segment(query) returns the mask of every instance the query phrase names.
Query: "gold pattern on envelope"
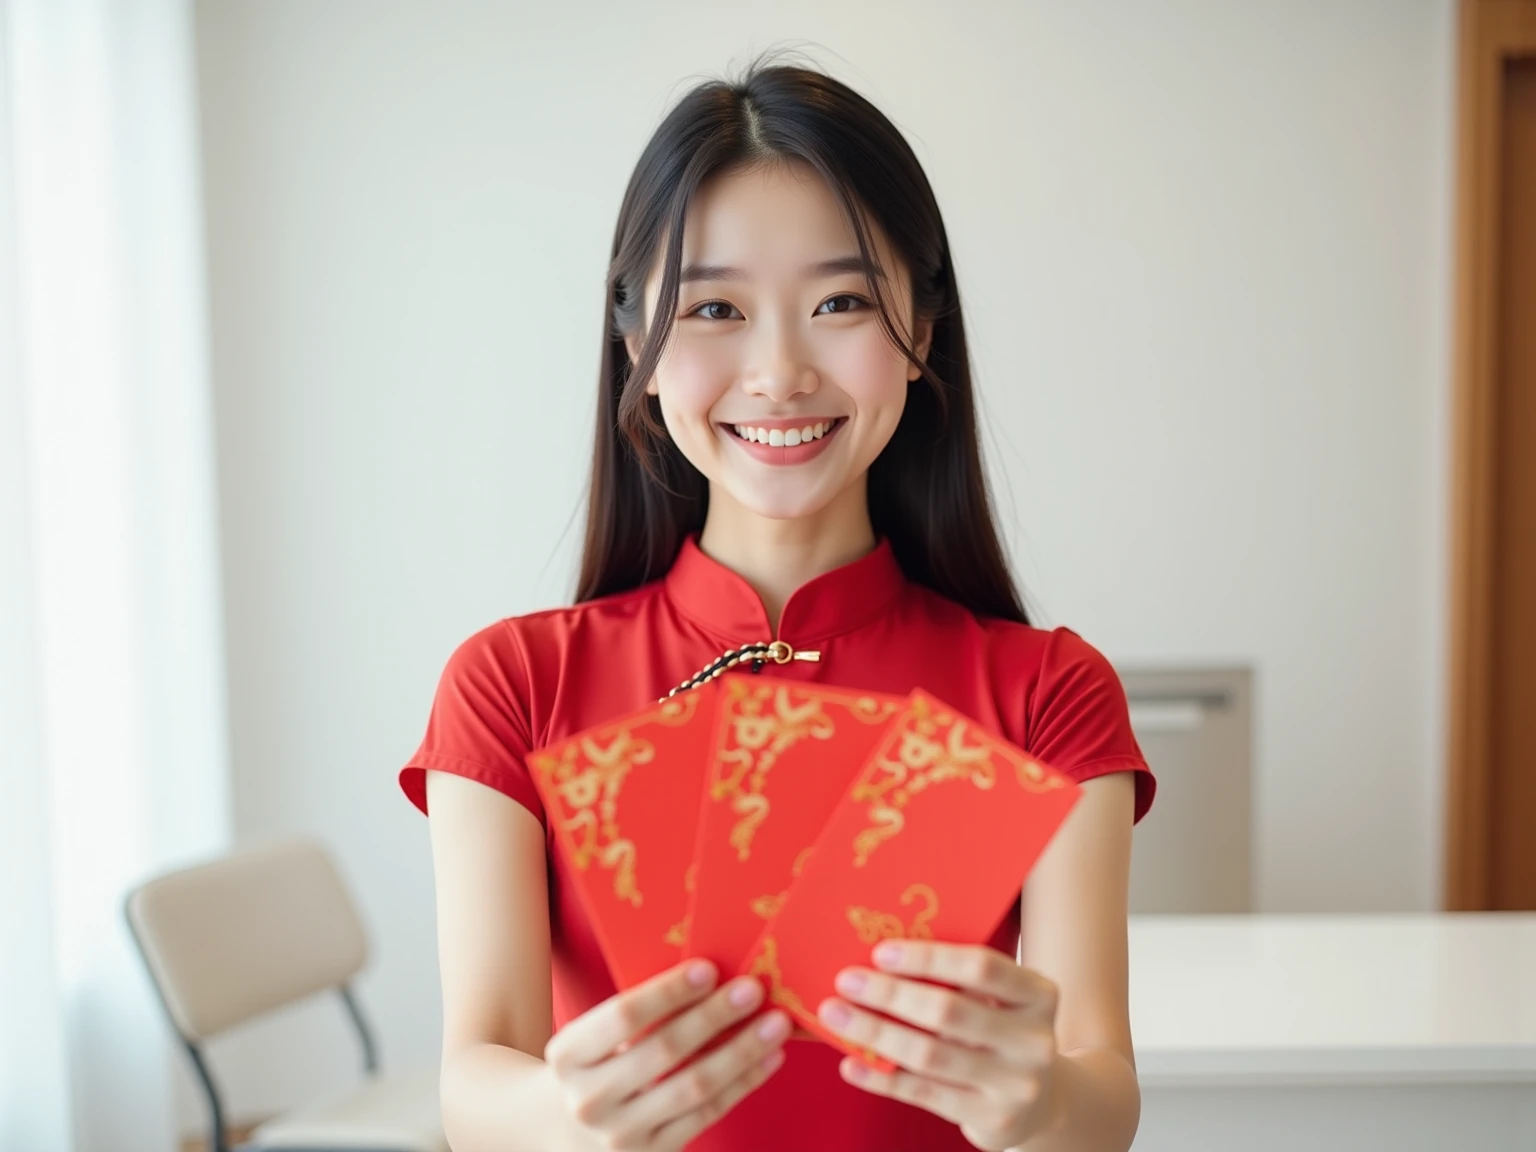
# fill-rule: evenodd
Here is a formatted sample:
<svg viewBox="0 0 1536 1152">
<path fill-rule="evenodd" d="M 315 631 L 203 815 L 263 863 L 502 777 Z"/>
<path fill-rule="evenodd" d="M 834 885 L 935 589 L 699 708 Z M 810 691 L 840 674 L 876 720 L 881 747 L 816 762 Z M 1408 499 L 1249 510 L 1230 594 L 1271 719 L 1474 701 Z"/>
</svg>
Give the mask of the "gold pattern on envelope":
<svg viewBox="0 0 1536 1152">
<path fill-rule="evenodd" d="M 685 946 L 689 929 L 691 925 L 691 911 L 687 911 L 679 922 L 673 925 L 664 936 L 664 943 L 681 948 Z M 690 895 L 696 891 L 698 866 L 696 860 L 689 865 L 684 876 L 684 891 Z"/>
<path fill-rule="evenodd" d="M 918 883 L 907 888 L 899 898 L 902 905 L 907 906 L 919 899 L 924 905 L 913 916 L 910 926 L 905 925 L 899 916 L 893 913 L 878 912 L 861 906 L 850 906 L 847 911 L 848 920 L 863 943 L 872 945 L 883 939 L 933 939 L 933 934 L 930 925 L 939 910 L 939 896 L 930 885 Z"/>
<path fill-rule="evenodd" d="M 890 717 L 898 705 L 866 695 L 829 693 L 819 689 L 817 695 L 795 692 L 781 685 L 754 684 L 741 677 L 726 679 L 722 707 L 724 718 L 722 746 L 713 759 L 709 798 L 715 802 L 730 799 L 732 812 L 739 817 L 728 836 L 739 860 L 749 860 L 752 842 L 758 829 L 770 814 L 770 803 L 763 790 L 773 766 L 787 750 L 804 739 L 830 740 L 836 733 L 836 723 L 823 709 L 824 698 L 840 702 L 857 721 L 876 724 Z"/>
<path fill-rule="evenodd" d="M 932 787 L 950 781 L 968 782 L 980 790 L 990 790 L 997 785 L 996 757 L 1012 764 L 1019 785 L 1030 791 L 1051 791 L 1064 785 L 1064 779 L 1047 773 L 1039 764 L 977 731 L 978 744 L 970 741 L 971 724 L 947 709 L 937 708 L 919 697 L 911 702 L 908 721 L 895 734 L 895 749 L 885 748 L 850 792 L 855 803 L 868 801 L 869 826 L 854 836 L 854 866 L 864 867 L 878 846 L 900 833 L 906 824 L 903 810 L 911 798 Z"/>
<path fill-rule="evenodd" d="M 777 942 L 773 936 L 764 937 L 761 949 L 754 958 L 749 970 L 750 975 L 766 978 L 768 982 L 768 1000 L 803 1018 L 810 1016 L 798 994 L 783 984 L 777 953 Z"/>
<path fill-rule="evenodd" d="M 634 735 L 633 728 L 641 724 L 656 722 L 671 726 L 686 724 L 696 710 L 698 697 L 691 693 L 672 698 L 655 711 L 625 724 L 565 744 L 558 753 L 538 752 L 530 757 L 531 766 L 554 792 L 565 809 L 557 826 L 570 846 L 574 866 L 584 872 L 594 863 L 613 872 L 615 897 L 639 908 L 644 900 L 636 882 L 637 853 L 634 843 L 623 835 L 618 821 L 618 803 L 624 781 L 634 768 L 654 761 L 655 745 Z"/>
<path fill-rule="evenodd" d="M 760 896 L 752 900 L 749 906 L 753 912 L 765 920 L 770 919 L 779 912 L 788 893 L 787 888 L 784 892 Z M 793 863 L 791 871 L 791 879 L 798 878 L 814 851 L 814 845 L 800 851 Z"/>
<path fill-rule="evenodd" d="M 816 1016 L 807 1010 L 799 995 L 783 983 L 777 953 L 777 941 L 773 936 L 766 936 L 748 971 L 749 975 L 765 978 L 768 983 L 767 998 L 769 1002 L 782 1008 L 794 1019 L 808 1025 L 819 1024 Z M 859 1054 L 872 1063 L 878 1063 L 880 1058 L 873 1050 L 859 1047 Z M 789 1038 L 816 1038 L 815 1033 L 808 1027 L 804 1029 L 797 1027 L 796 1033 Z"/>
</svg>

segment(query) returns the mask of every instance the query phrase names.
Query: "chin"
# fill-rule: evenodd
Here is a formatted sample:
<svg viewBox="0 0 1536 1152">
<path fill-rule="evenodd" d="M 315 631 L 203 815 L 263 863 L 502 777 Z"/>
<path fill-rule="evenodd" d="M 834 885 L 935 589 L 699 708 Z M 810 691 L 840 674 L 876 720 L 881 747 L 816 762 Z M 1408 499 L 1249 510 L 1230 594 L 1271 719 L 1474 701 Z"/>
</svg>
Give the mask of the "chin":
<svg viewBox="0 0 1536 1152">
<path fill-rule="evenodd" d="M 733 498 L 745 511 L 765 519 L 787 521 L 802 519 L 814 516 L 825 510 L 832 502 L 831 498 L 822 494 L 809 494 L 771 493 L 759 491 L 747 492 L 737 490 L 730 492 Z"/>
</svg>

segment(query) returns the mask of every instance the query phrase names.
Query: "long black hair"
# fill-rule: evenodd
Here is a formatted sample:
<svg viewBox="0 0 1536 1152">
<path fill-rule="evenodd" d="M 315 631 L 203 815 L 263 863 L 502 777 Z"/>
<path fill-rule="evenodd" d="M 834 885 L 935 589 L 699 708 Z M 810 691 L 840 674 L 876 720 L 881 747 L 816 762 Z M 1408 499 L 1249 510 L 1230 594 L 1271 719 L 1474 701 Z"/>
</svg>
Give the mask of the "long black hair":
<svg viewBox="0 0 1536 1152">
<path fill-rule="evenodd" d="M 883 329 L 909 362 L 920 367 L 926 386 L 910 387 L 902 416 L 891 440 L 869 469 L 868 502 L 874 533 L 889 539 L 904 574 L 980 615 L 1029 622 L 994 524 L 980 452 L 971 374 L 955 273 L 940 210 L 917 157 L 894 125 L 865 98 L 827 74 L 758 59 L 736 80 L 710 80 L 694 88 L 669 112 L 644 149 L 624 194 L 612 246 L 587 524 L 576 599 L 587 600 L 637 587 L 666 573 L 687 535 L 702 530 L 708 499 L 707 482 L 673 443 L 646 388 L 666 344 L 677 299 L 684 221 L 691 198 L 706 180 L 719 173 L 798 160 L 812 167 L 835 193 L 855 233 L 867 269 L 874 263 L 865 217 L 876 223 L 909 270 L 916 317 L 934 323 L 930 349 L 923 363 L 895 325 L 879 277 L 868 277 Z M 644 288 L 663 241 L 666 247 L 656 320 L 633 364 L 624 338 L 644 330 Z"/>
</svg>

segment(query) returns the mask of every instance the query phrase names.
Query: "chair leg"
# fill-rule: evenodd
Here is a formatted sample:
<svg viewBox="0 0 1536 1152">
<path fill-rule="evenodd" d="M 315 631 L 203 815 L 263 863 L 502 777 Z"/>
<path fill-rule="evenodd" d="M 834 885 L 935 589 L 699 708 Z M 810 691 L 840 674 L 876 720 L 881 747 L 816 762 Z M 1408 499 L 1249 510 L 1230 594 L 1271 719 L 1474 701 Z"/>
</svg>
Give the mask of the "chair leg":
<svg viewBox="0 0 1536 1152">
<path fill-rule="evenodd" d="M 224 1126 L 224 1120 L 221 1100 L 208 1068 L 197 1045 L 190 1041 L 183 1040 L 184 1045 L 202 1086 L 209 1106 L 211 1117 L 211 1125 L 210 1152 L 229 1152 Z"/>
<path fill-rule="evenodd" d="M 150 979 L 150 983 L 172 1029 L 185 1048 L 193 1065 L 208 1101 L 211 1114 L 211 1131 L 210 1152 L 230 1152 L 224 1132 L 222 1104 L 208 1068 L 196 1043 L 183 1034 L 166 999 L 165 992 L 155 974 L 132 914 L 131 895 L 123 901 L 122 909 L 129 935 Z"/>
<path fill-rule="evenodd" d="M 379 1062 L 376 1042 L 358 1001 L 350 985 L 344 984 L 337 988 L 358 1033 L 363 1052 L 364 1067 L 367 1074 L 376 1075 L 379 1069 Z"/>
</svg>

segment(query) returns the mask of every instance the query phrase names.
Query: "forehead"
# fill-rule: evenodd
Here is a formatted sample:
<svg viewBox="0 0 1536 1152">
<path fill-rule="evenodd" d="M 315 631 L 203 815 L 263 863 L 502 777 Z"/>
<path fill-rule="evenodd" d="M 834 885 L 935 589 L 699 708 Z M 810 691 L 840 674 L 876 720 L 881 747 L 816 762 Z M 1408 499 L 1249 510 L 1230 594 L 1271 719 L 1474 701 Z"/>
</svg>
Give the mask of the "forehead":
<svg viewBox="0 0 1536 1152">
<path fill-rule="evenodd" d="M 718 174 L 701 186 L 690 204 L 684 227 L 684 258 L 711 254 L 711 249 L 728 246 L 758 250 L 767 256 L 787 243 L 810 247 L 854 243 L 853 232 L 833 191 L 814 170 L 802 164 L 777 164 Z"/>
<path fill-rule="evenodd" d="M 685 214 L 682 263 L 704 262 L 739 267 L 756 279 L 797 279 L 807 266 L 828 258 L 859 253 L 857 238 L 837 195 L 813 168 L 797 160 L 728 171 L 713 176 L 696 191 Z M 890 249 L 879 228 L 866 214 L 864 218 L 866 234 L 877 261 L 893 275 L 898 274 Z"/>
</svg>

